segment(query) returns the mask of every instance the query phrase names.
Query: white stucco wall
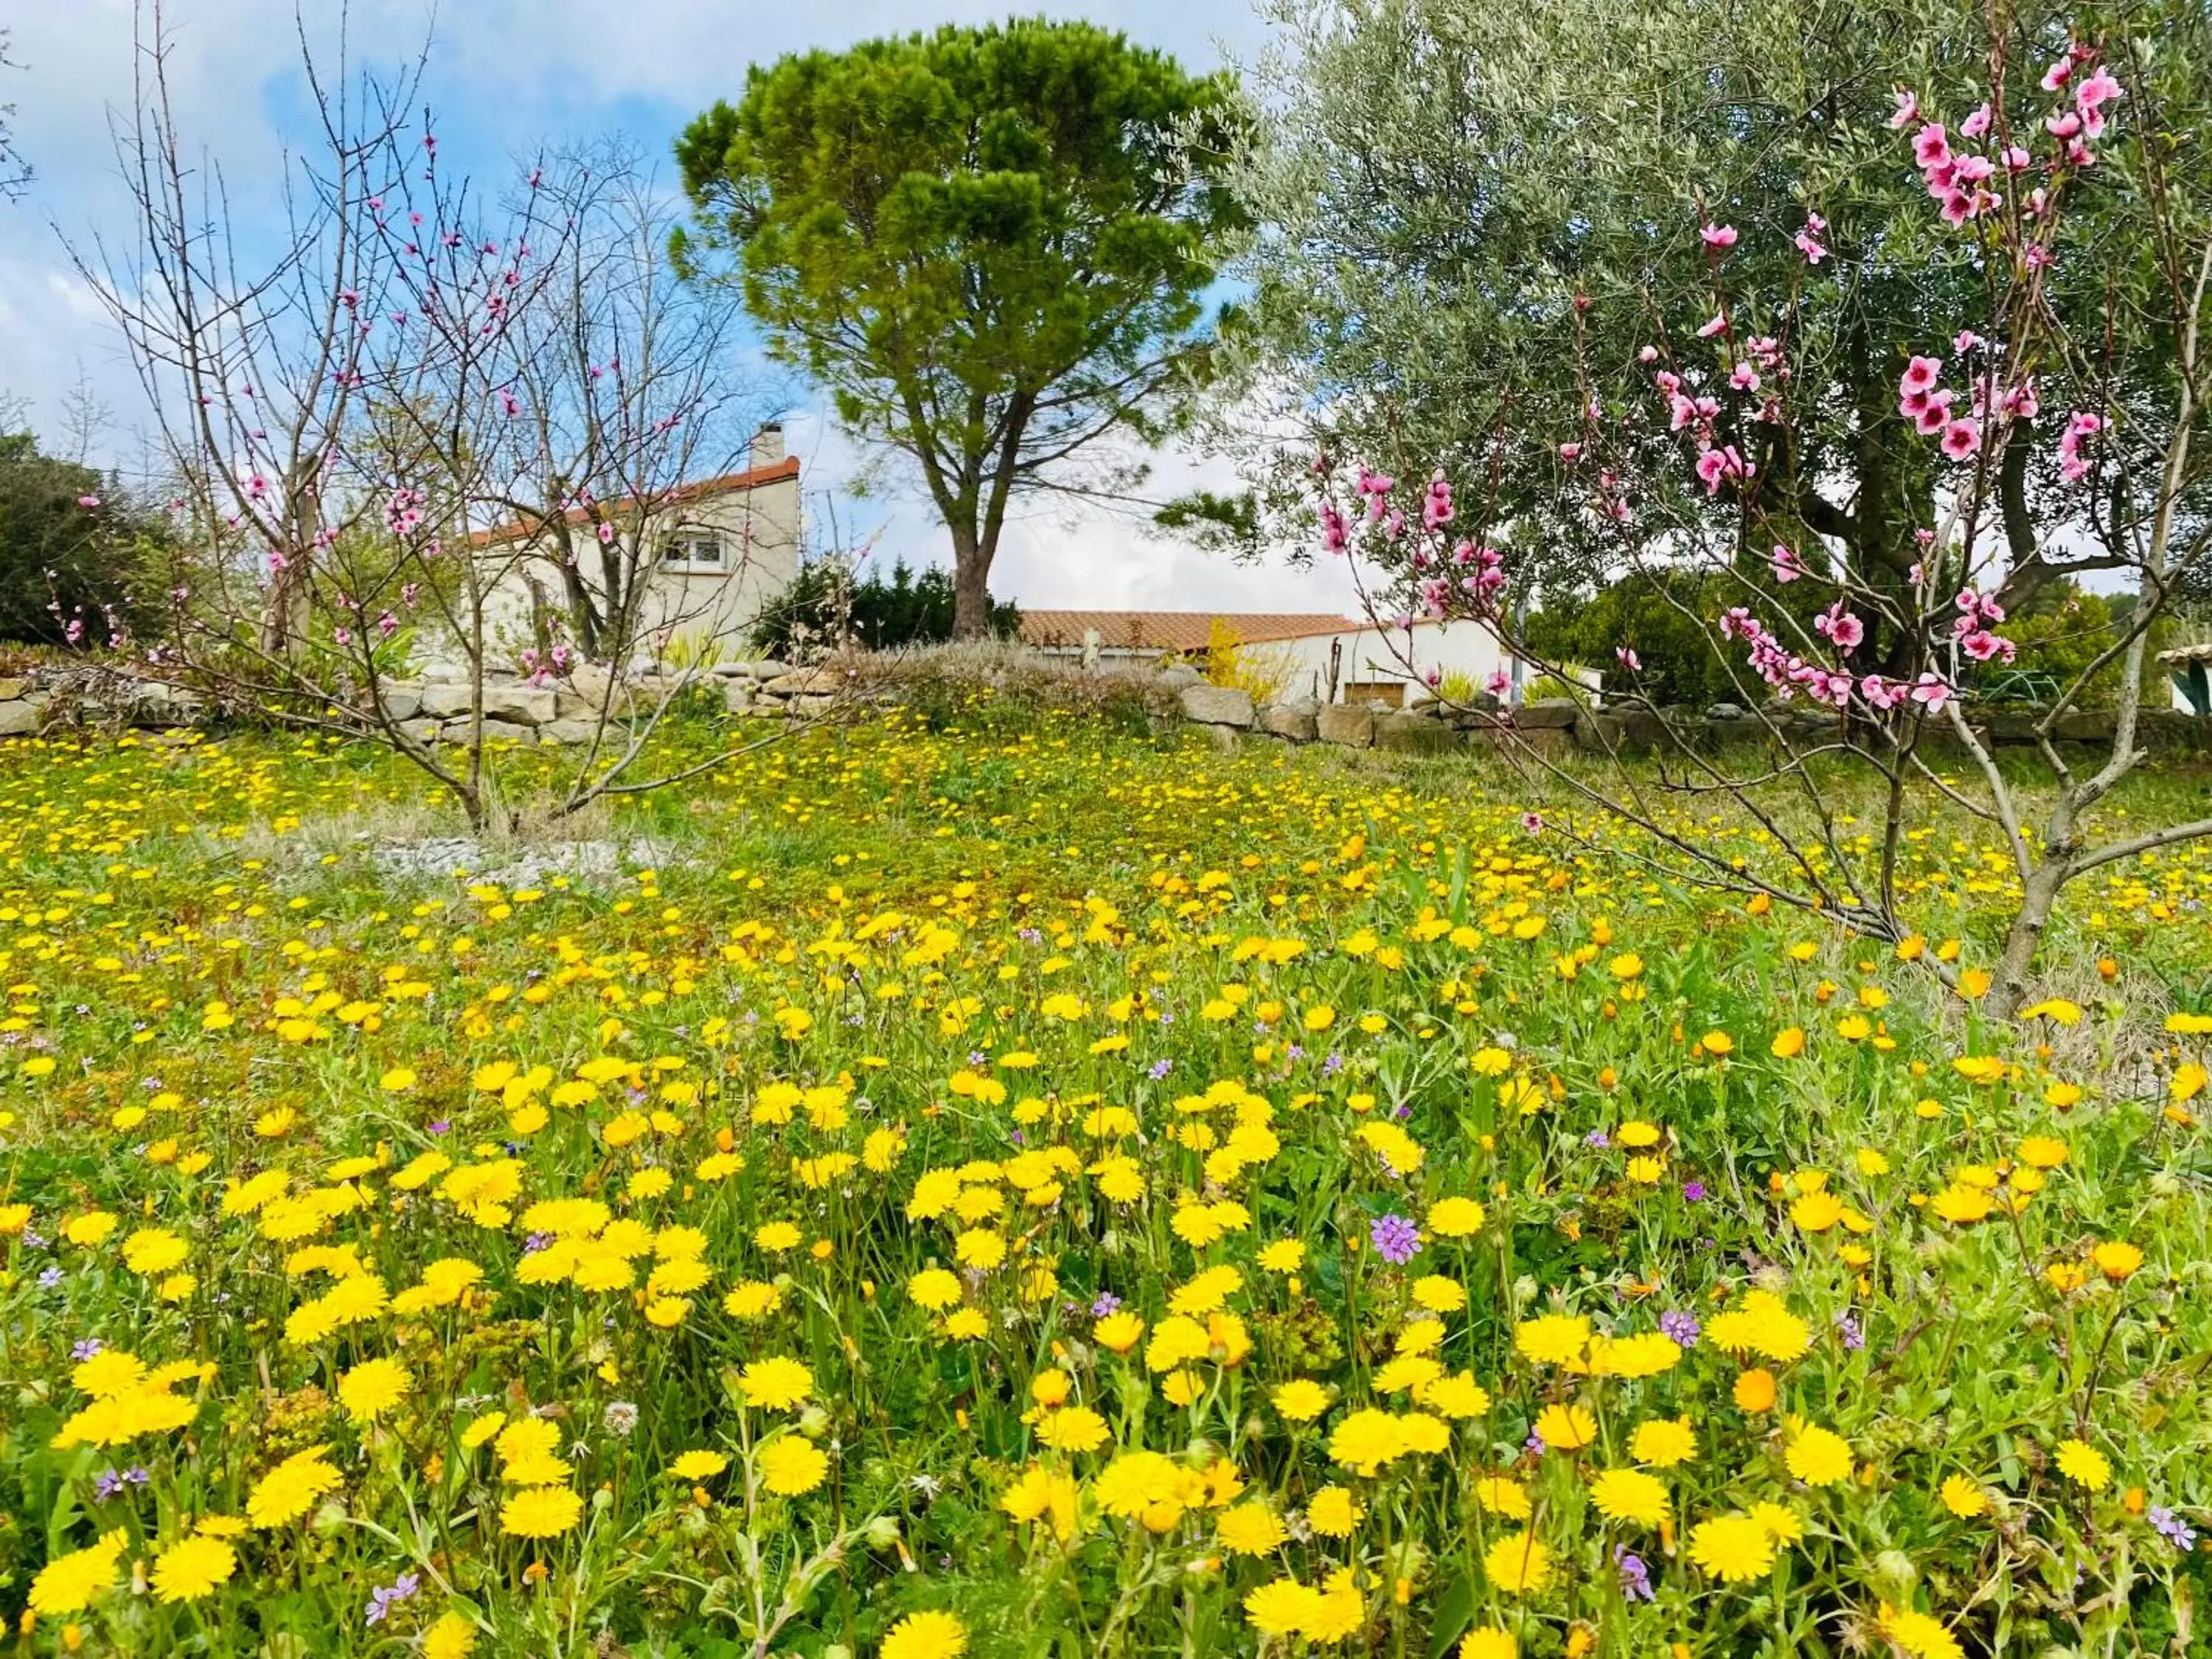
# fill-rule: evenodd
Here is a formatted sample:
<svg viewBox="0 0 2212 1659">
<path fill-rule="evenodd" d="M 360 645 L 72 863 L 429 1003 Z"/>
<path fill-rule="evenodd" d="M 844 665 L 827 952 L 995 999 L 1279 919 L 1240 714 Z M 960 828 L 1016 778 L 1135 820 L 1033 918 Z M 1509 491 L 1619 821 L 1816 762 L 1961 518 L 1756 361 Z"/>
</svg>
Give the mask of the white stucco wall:
<svg viewBox="0 0 2212 1659">
<path fill-rule="evenodd" d="M 1292 676 L 1285 695 L 1328 699 L 1332 652 L 1341 647 L 1335 701 L 1345 701 L 1346 686 L 1358 682 L 1419 685 L 1431 671 L 1444 675 L 1464 674 L 1480 684 L 1509 660 L 1495 635 L 1474 622 L 1447 623 L 1419 622 L 1410 629 L 1367 628 L 1332 635 L 1317 635 L 1252 646 L 1252 652 L 1289 663 Z"/>
<path fill-rule="evenodd" d="M 750 627 L 763 610 L 796 579 L 799 565 L 799 488 L 796 471 L 758 484 L 721 490 L 682 504 L 647 526 L 645 539 L 654 556 L 641 620 L 644 640 L 666 631 L 672 653 L 694 656 L 705 651 L 723 658 L 741 657 Z M 562 614 L 564 584 L 553 560 L 533 553 L 522 558 L 493 551 L 481 556 L 499 569 L 487 606 L 494 635 L 510 651 L 530 642 L 533 629 L 533 582 L 556 614 Z M 723 544 L 721 565 L 670 563 L 659 559 L 660 549 L 687 532 L 713 531 Z M 596 562 L 594 549 L 585 555 L 587 569 Z"/>
</svg>

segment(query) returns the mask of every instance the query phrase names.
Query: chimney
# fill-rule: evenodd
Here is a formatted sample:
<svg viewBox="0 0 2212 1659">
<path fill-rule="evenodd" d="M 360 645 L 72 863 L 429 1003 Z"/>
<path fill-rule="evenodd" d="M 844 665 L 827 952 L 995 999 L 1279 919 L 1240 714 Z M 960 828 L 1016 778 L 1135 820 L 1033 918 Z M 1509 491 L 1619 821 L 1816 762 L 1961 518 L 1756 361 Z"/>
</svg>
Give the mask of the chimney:
<svg viewBox="0 0 2212 1659">
<path fill-rule="evenodd" d="M 786 459 L 783 428 L 781 422 L 764 422 L 758 429 L 750 442 L 750 465 L 756 468 L 772 466 Z"/>
</svg>

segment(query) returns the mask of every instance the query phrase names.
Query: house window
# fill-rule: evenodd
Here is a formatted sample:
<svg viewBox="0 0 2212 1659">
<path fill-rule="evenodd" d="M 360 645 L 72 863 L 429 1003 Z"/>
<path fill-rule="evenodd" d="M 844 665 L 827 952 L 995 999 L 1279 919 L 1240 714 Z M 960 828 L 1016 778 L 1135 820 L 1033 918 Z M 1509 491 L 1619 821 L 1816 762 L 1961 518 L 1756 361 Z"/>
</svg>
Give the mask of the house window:
<svg viewBox="0 0 2212 1659">
<path fill-rule="evenodd" d="M 667 563 L 684 566 L 720 568 L 724 563 L 723 544 L 718 534 L 710 531 L 686 531 L 674 535 L 668 540 L 664 556 Z"/>
</svg>

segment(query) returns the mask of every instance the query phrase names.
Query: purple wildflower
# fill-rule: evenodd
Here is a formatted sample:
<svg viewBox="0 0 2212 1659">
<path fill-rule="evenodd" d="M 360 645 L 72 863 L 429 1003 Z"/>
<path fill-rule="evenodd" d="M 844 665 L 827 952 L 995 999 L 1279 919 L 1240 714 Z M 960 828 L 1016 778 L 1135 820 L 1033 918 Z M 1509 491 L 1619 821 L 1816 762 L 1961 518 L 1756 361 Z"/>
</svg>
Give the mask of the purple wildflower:
<svg viewBox="0 0 2212 1659">
<path fill-rule="evenodd" d="M 1701 1333 L 1701 1326 L 1690 1311 L 1671 1310 L 1662 1314 L 1658 1321 L 1659 1331 L 1685 1350 L 1696 1346 Z"/>
<path fill-rule="evenodd" d="M 1341 1054 L 1333 1051 L 1326 1057 L 1322 1069 L 1324 1076 L 1334 1077 L 1340 1073 L 1344 1066 L 1344 1060 Z"/>
<path fill-rule="evenodd" d="M 105 1350 L 106 1345 L 101 1339 L 90 1338 L 80 1340 L 74 1344 L 71 1352 L 72 1361 L 82 1362 L 95 1357 Z"/>
<path fill-rule="evenodd" d="M 1172 1062 L 1169 1059 L 1161 1058 L 1152 1064 L 1148 1068 L 1148 1076 L 1154 1080 L 1159 1080 L 1167 1077 L 1172 1068 Z"/>
<path fill-rule="evenodd" d="M 1301 1044 L 1292 1043 L 1286 1046 L 1285 1053 L 1285 1063 L 1295 1064 L 1304 1058 L 1305 1051 Z"/>
<path fill-rule="evenodd" d="M 1093 1319 L 1103 1319 L 1118 1311 L 1122 1305 L 1121 1298 L 1109 1292 L 1101 1292 L 1094 1301 L 1091 1310 Z"/>
<path fill-rule="evenodd" d="M 63 1283 L 64 1277 L 63 1270 L 58 1267 L 49 1267 L 40 1273 L 37 1283 L 43 1289 L 55 1289 Z"/>
<path fill-rule="evenodd" d="M 419 1589 L 419 1579 L 416 1574 L 401 1574 L 392 1585 L 375 1588 L 372 1592 L 371 1599 L 364 1615 L 366 1624 L 373 1627 L 384 1620 L 393 1606 L 410 1599 Z"/>
<path fill-rule="evenodd" d="M 1706 1188 L 1702 1182 L 1692 1181 L 1685 1184 L 1682 1189 L 1684 1199 L 1692 1203 L 1702 1202 L 1706 1195 Z"/>
<path fill-rule="evenodd" d="M 1648 1567 L 1640 1557 L 1629 1552 L 1626 1545 L 1614 1546 L 1613 1554 L 1620 1581 L 1620 1588 L 1626 1601 L 1656 1601 L 1656 1594 L 1651 1586 Z"/>
<path fill-rule="evenodd" d="M 1392 1212 L 1377 1218 L 1370 1224 L 1370 1237 L 1375 1249 L 1386 1261 L 1395 1266 L 1403 1266 L 1421 1249 L 1418 1226 L 1408 1218 Z"/>
<path fill-rule="evenodd" d="M 2185 1553 L 2194 1549 L 2197 1540 L 2195 1531 L 2171 1509 L 2161 1505 L 2154 1505 L 2148 1511 L 2147 1517 L 2154 1528 L 2178 1551 Z"/>
<path fill-rule="evenodd" d="M 1865 1346 L 1865 1337 L 1863 1324 L 1849 1310 L 1836 1313 L 1834 1322 L 1844 1348 L 1849 1351 L 1863 1350 Z"/>
<path fill-rule="evenodd" d="M 1531 1455 L 1540 1457 L 1545 1454 L 1547 1449 L 1542 1437 L 1532 1429 L 1524 1442 L 1524 1449 Z"/>
<path fill-rule="evenodd" d="M 1585 1136 L 1585 1145 L 1594 1149 L 1604 1150 L 1609 1147 L 1611 1144 L 1609 1134 L 1601 1128 L 1591 1132 Z"/>
</svg>

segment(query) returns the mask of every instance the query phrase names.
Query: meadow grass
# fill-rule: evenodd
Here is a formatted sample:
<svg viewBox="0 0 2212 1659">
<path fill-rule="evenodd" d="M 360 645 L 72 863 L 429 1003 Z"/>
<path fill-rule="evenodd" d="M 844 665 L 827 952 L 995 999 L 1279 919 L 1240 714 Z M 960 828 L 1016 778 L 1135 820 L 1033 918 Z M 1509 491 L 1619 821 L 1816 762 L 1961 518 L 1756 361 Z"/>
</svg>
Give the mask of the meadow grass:
<svg viewBox="0 0 2212 1659">
<path fill-rule="evenodd" d="M 413 778 L 374 751 L 266 738 L 0 746 L 0 1606 L 25 1653 L 860 1656 L 1285 1654 L 2159 1654 L 2196 1650 L 2211 1324 L 2203 1059 L 2212 1025 L 2211 854 L 2192 847 L 2100 872 L 2067 897 L 2033 1018 L 1999 1027 L 1929 970 L 1993 956 L 2010 879 L 1995 838 L 1930 806 L 1905 858 L 1915 937 L 1896 949 L 1654 878 L 1615 829 L 1477 759 L 1416 763 L 1256 744 L 1222 755 L 1184 735 L 949 692 L 921 711 L 763 748 L 692 784 L 471 846 Z M 2136 784 L 2118 809 L 2148 821 L 2205 789 L 2181 770 Z M 511 798 L 534 799 L 562 761 L 543 750 L 505 758 Z M 1775 850 L 1719 819 L 1751 860 Z"/>
</svg>

